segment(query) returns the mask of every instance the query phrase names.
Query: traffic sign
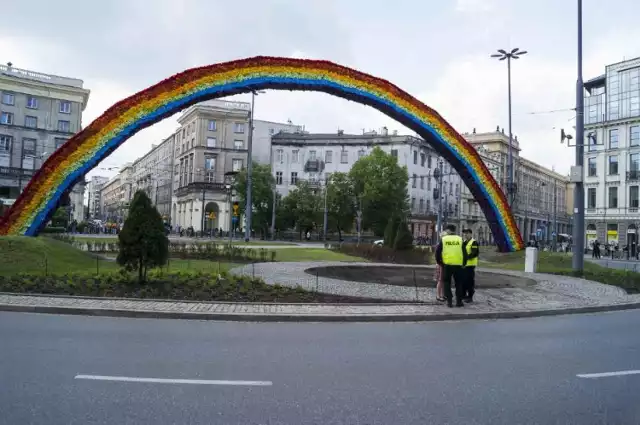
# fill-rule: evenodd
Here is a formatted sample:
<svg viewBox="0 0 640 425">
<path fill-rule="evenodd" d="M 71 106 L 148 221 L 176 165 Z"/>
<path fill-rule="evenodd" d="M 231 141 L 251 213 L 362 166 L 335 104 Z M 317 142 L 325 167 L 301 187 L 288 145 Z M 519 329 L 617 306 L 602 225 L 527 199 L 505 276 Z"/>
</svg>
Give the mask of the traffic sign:
<svg viewBox="0 0 640 425">
<path fill-rule="evenodd" d="M 239 205 L 237 201 L 233 203 L 233 216 L 237 217 L 238 215 L 239 217 Z"/>
</svg>

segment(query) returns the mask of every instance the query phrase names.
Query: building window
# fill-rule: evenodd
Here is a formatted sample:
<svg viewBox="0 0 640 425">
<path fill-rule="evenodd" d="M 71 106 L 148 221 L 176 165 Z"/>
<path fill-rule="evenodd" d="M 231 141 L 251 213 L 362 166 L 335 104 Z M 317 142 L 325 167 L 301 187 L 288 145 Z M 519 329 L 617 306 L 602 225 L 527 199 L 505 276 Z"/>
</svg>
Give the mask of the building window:
<svg viewBox="0 0 640 425">
<path fill-rule="evenodd" d="M 429 175 L 427 178 L 427 190 L 430 191 L 431 189 L 431 178 Z"/>
<path fill-rule="evenodd" d="M 618 187 L 609 187 L 608 194 L 608 207 L 611 208 L 617 208 L 618 206 Z"/>
<path fill-rule="evenodd" d="M 215 176 L 216 162 L 216 157 L 205 157 L 205 178 L 207 182 L 211 183 L 215 182 L 216 178 Z"/>
<path fill-rule="evenodd" d="M 58 122 L 58 131 L 63 132 L 70 132 L 70 121 L 60 120 Z"/>
<path fill-rule="evenodd" d="M 418 153 L 417 151 L 413 151 L 413 161 L 414 165 L 417 165 L 418 159 Z"/>
<path fill-rule="evenodd" d="M 426 155 L 423 153 L 421 153 L 420 156 L 421 162 L 421 166 L 424 167 L 426 162 Z"/>
<path fill-rule="evenodd" d="M 344 164 L 348 163 L 348 152 L 346 150 L 342 150 L 341 153 L 341 163 Z"/>
<path fill-rule="evenodd" d="M 237 172 L 241 171 L 243 167 L 243 160 L 241 159 L 233 159 L 232 162 L 232 171 Z"/>
<path fill-rule="evenodd" d="M 587 208 L 591 209 L 596 208 L 596 188 L 588 188 L 587 195 Z"/>
<path fill-rule="evenodd" d="M 640 126 L 636 125 L 630 127 L 630 141 L 629 145 L 633 147 L 634 146 L 640 146 Z"/>
<path fill-rule="evenodd" d="M 12 138 L 11 136 L 5 135 L 0 135 L 0 152 L 8 152 L 11 150 Z"/>
<path fill-rule="evenodd" d="M 618 169 L 618 156 L 616 155 L 612 155 L 608 157 L 609 167 L 609 175 L 617 175 L 619 174 Z"/>
<path fill-rule="evenodd" d="M 278 185 L 282 185 L 283 183 L 283 173 L 282 171 L 278 171 L 277 173 L 276 171 L 276 184 Z"/>
<path fill-rule="evenodd" d="M 55 138 L 54 140 L 56 150 L 57 149 L 59 148 L 66 143 L 67 139 L 63 138 Z"/>
<path fill-rule="evenodd" d="M 35 167 L 35 157 L 32 155 L 25 155 L 22 159 L 22 169 L 29 170 L 33 170 Z"/>
<path fill-rule="evenodd" d="M 596 176 L 597 174 L 596 158 L 588 158 L 588 176 L 591 177 Z"/>
<path fill-rule="evenodd" d="M 2 95 L 2 103 L 8 105 L 14 105 L 15 103 L 15 95 L 12 93 L 4 92 Z"/>
<path fill-rule="evenodd" d="M 274 135 L 275 133 L 275 129 L 273 128 L 269 128 L 269 133 L 270 135 Z"/>
<path fill-rule="evenodd" d="M 13 114 L 8 112 L 2 112 L 0 115 L 0 124 L 11 125 L 14 123 Z"/>
<path fill-rule="evenodd" d="M 216 121 L 214 120 L 209 120 L 208 123 L 208 130 L 211 131 L 216 131 Z"/>
<path fill-rule="evenodd" d="M 33 116 L 25 116 L 25 127 L 32 128 L 37 128 L 37 117 Z"/>
<path fill-rule="evenodd" d="M 609 131 L 609 148 L 612 149 L 617 149 L 619 146 L 619 133 L 618 129 L 613 129 Z"/>
<path fill-rule="evenodd" d="M 430 168 L 432 167 L 432 159 L 431 155 L 428 155 L 427 160 L 427 167 Z"/>
<path fill-rule="evenodd" d="M 415 197 L 412 197 L 411 200 L 411 209 L 413 210 L 415 209 L 415 205 L 416 201 Z"/>
<path fill-rule="evenodd" d="M 460 186 L 461 185 L 457 184 L 456 183 L 455 190 L 456 195 L 459 195 L 460 193 Z"/>
<path fill-rule="evenodd" d="M 237 133 L 241 134 L 245 132 L 245 124 L 243 123 L 235 123 L 234 126 L 234 132 Z"/>
<path fill-rule="evenodd" d="M 640 169 L 640 154 L 636 153 L 629 155 L 629 160 L 630 158 L 629 165 L 630 171 L 637 173 Z"/>
<path fill-rule="evenodd" d="M 67 101 L 60 101 L 59 108 L 59 112 L 61 113 L 70 114 L 71 112 L 71 102 Z"/>
<path fill-rule="evenodd" d="M 364 149 L 360 149 L 358 152 L 358 159 L 362 158 L 365 154 L 365 150 Z"/>
<path fill-rule="evenodd" d="M 426 204 L 426 208 L 425 212 L 427 212 L 427 214 L 430 210 L 430 201 L 431 200 L 427 199 Z"/>
<path fill-rule="evenodd" d="M 420 199 L 419 202 L 419 211 L 420 213 L 424 213 L 424 199 Z"/>
<path fill-rule="evenodd" d="M 398 156 L 398 150 L 396 149 L 392 149 L 391 152 L 391 156 L 395 158 L 399 157 Z"/>
<path fill-rule="evenodd" d="M 38 109 L 38 100 L 36 97 L 30 96 L 28 97 L 27 98 L 27 103 L 26 107 L 30 109 Z"/>
<path fill-rule="evenodd" d="M 298 177 L 297 172 L 291 172 L 291 179 L 290 183 L 293 185 L 296 185 L 298 182 Z"/>
<path fill-rule="evenodd" d="M 244 141 L 242 140 L 234 140 L 234 149 L 239 150 L 245 149 L 244 148 Z"/>
<path fill-rule="evenodd" d="M 639 208 L 639 186 L 630 186 L 629 189 L 629 207 L 632 208 Z"/>
<path fill-rule="evenodd" d="M 425 178 L 424 176 L 420 176 L 420 189 L 424 189 L 424 184 Z"/>
<path fill-rule="evenodd" d="M 332 157 L 333 151 L 330 150 L 325 152 L 325 163 L 332 163 Z"/>
<path fill-rule="evenodd" d="M 35 156 L 36 150 L 36 139 L 29 138 L 25 138 L 24 140 L 23 138 L 23 151 L 24 155 L 28 155 Z"/>
<path fill-rule="evenodd" d="M 316 152 L 315 150 L 311 150 L 310 152 L 309 150 L 309 160 L 311 161 L 315 161 L 316 159 Z"/>
<path fill-rule="evenodd" d="M 217 139 L 214 137 L 207 137 L 207 147 L 210 148 L 215 148 L 217 143 Z"/>
<path fill-rule="evenodd" d="M 283 151 L 282 149 L 278 149 L 276 152 L 276 158 L 277 162 L 282 163 L 283 163 L 283 159 L 284 155 L 283 156 Z"/>
<path fill-rule="evenodd" d="M 412 188 L 416 188 L 417 180 L 417 176 L 418 175 L 414 174 L 412 176 Z"/>
<path fill-rule="evenodd" d="M 296 163 L 299 162 L 299 150 L 295 149 L 297 150 L 292 150 L 292 163 Z"/>
</svg>

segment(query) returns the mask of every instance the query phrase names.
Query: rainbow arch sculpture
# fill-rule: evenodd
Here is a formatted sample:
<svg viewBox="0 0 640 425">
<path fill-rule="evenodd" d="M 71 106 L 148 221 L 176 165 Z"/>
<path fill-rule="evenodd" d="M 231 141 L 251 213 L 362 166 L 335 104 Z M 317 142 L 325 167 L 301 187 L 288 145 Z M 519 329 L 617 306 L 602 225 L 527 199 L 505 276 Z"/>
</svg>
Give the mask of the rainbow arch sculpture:
<svg viewBox="0 0 640 425">
<path fill-rule="evenodd" d="M 63 195 L 87 173 L 135 133 L 191 105 L 205 100 L 263 89 L 268 89 L 323 92 L 373 107 L 415 131 L 429 143 L 443 156 L 462 177 L 486 216 L 500 251 L 515 251 L 523 248 L 524 244 L 505 196 L 474 148 L 435 111 L 388 81 L 327 61 L 310 60 L 259 56 L 186 70 L 117 103 L 84 129 L 75 135 L 48 158 L 10 209 L 0 221 L 0 235 L 19 235 L 34 236 L 46 225 Z"/>
</svg>

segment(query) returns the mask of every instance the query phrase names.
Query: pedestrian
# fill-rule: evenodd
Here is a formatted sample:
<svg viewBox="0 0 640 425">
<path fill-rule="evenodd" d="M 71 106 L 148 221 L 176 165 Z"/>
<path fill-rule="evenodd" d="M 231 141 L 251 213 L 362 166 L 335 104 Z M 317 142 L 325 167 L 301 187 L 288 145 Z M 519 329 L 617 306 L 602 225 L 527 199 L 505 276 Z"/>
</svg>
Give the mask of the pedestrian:
<svg viewBox="0 0 640 425">
<path fill-rule="evenodd" d="M 464 278 L 463 267 L 465 266 L 467 254 L 463 247 L 463 241 L 461 236 L 455 234 L 457 228 L 453 225 L 449 225 L 445 228 L 449 234 L 444 236 L 441 241 L 436 250 L 436 262 L 443 267 L 443 274 L 444 292 L 448 307 L 453 307 L 453 297 L 451 287 L 452 277 L 455 281 L 456 303 L 456 307 L 463 307 L 464 290 L 463 285 Z"/>
<path fill-rule="evenodd" d="M 445 302 L 446 300 L 444 293 L 443 270 L 443 266 L 440 264 L 436 264 L 435 280 L 436 282 L 436 300 L 439 302 Z M 440 238 L 444 237 L 444 236 L 448 235 L 448 231 L 444 231 L 440 233 Z"/>
<path fill-rule="evenodd" d="M 473 302 L 473 298 L 475 291 L 475 270 L 478 263 L 479 251 L 479 247 L 477 241 L 474 240 L 472 236 L 472 231 L 470 228 L 463 230 L 463 245 L 467 255 L 467 261 L 464 268 L 465 274 L 465 293 L 464 302 L 471 303 Z"/>
</svg>

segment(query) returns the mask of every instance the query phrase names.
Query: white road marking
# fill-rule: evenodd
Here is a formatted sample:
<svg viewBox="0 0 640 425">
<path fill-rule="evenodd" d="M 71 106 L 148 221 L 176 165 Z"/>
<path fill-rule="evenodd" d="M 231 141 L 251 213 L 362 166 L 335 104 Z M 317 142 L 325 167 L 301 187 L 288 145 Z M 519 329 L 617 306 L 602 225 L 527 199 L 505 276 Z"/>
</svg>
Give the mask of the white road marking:
<svg viewBox="0 0 640 425">
<path fill-rule="evenodd" d="M 123 376 L 111 376 L 89 375 L 76 375 L 74 379 L 91 380 L 128 382 L 174 384 L 210 385 L 246 386 L 269 386 L 273 385 L 271 381 L 250 381 L 228 380 L 210 380 L 188 379 L 176 379 L 154 378 L 129 377 Z"/>
<path fill-rule="evenodd" d="M 600 373 L 582 374 L 578 374 L 577 377 L 582 378 L 586 378 L 590 379 L 608 377 L 618 376 L 633 375 L 640 374 L 640 370 L 628 370 L 624 371 L 608 372 Z"/>
</svg>

